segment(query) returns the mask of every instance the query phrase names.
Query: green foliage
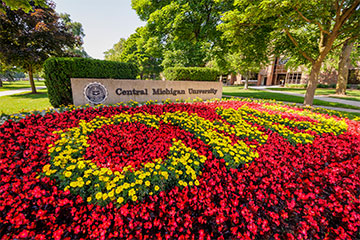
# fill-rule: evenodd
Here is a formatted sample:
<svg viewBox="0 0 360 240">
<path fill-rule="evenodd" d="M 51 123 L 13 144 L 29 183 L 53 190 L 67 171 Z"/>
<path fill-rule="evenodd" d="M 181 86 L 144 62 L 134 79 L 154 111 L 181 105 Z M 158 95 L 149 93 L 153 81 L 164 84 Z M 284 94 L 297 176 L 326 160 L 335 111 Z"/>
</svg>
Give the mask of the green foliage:
<svg viewBox="0 0 360 240">
<path fill-rule="evenodd" d="M 142 20 L 147 21 L 146 29 L 149 38 L 153 38 L 158 44 L 163 46 L 163 60 L 161 65 L 165 68 L 177 66 L 192 67 L 204 67 L 208 61 L 214 58 L 216 54 L 224 54 L 219 49 L 224 49 L 226 42 L 221 39 L 221 32 L 216 27 L 221 21 L 221 17 L 224 12 L 233 8 L 233 0 L 227 1 L 201 0 L 195 1 L 175 0 L 177 1 L 164 0 L 160 1 L 156 0 L 132 0 L 132 6 Z"/>
<path fill-rule="evenodd" d="M 84 58 L 50 58 L 44 62 L 45 79 L 45 83 L 48 89 L 48 93 L 50 102 L 54 107 L 58 107 L 61 105 L 73 104 L 70 78 L 102 78 L 125 79 L 135 79 L 138 73 L 138 69 L 134 64 L 111 61 L 107 61 Z"/>
<path fill-rule="evenodd" d="M 33 1 L 25 0 L 1 0 L 0 3 L 0 12 L 5 13 L 6 11 L 6 7 L 10 8 L 12 10 L 16 10 L 21 9 L 25 12 L 28 12 L 34 9 L 32 3 L 35 5 L 40 5 L 38 6 L 47 7 L 46 0 L 31 0 Z"/>
<path fill-rule="evenodd" d="M 5 7 L 5 14 L 0 14 L 0 58 L 3 63 L 8 66 L 15 66 L 23 69 L 27 71 L 29 75 L 29 80 L 31 84 L 32 92 L 36 93 L 35 84 L 33 78 L 33 74 L 41 69 L 44 62 L 49 56 L 66 56 L 66 49 L 71 48 L 79 44 L 79 40 L 68 30 L 54 9 L 55 6 L 48 1 L 44 1 L 50 6 L 34 6 L 34 1 L 28 2 L 32 7 L 31 12 L 25 12 L 21 9 L 12 11 L 9 7 Z"/>
<path fill-rule="evenodd" d="M 50 56 L 64 56 L 64 48 L 73 46 L 78 43 L 73 35 L 67 31 L 67 29 L 53 8 L 49 7 L 41 7 L 35 6 L 31 13 L 27 13 L 21 10 L 13 11 L 6 7 L 6 14 L 0 14 L 0 53 L 1 61 L 10 66 L 16 66 L 28 70 L 35 70 L 40 68 L 45 60 Z"/>
<path fill-rule="evenodd" d="M 60 13 L 60 17 L 64 24 L 68 32 L 72 34 L 77 39 L 77 43 L 75 46 L 66 49 L 66 52 L 69 57 L 84 57 L 88 58 L 91 56 L 89 56 L 81 45 L 83 44 L 83 39 L 85 36 L 84 30 L 81 23 L 79 22 L 73 22 L 70 17 L 70 14 L 64 13 Z"/>
<path fill-rule="evenodd" d="M 310 0 L 306 1 L 298 0 L 235 0 L 235 9 L 224 14 L 223 23 L 219 28 L 224 32 L 224 36 L 238 48 L 241 53 L 254 51 L 257 56 L 272 55 L 290 58 L 290 63 L 301 65 L 304 64 L 310 66 L 312 73 L 309 77 L 309 84 L 304 103 L 310 105 L 312 104 L 315 91 L 321 66 L 328 54 L 332 52 L 336 47 L 337 41 L 341 43 L 346 40 L 359 38 L 360 34 L 359 22 L 360 20 L 360 1 L 356 0 L 342 1 L 331 0 L 327 1 Z"/>
<path fill-rule="evenodd" d="M 121 61 L 121 55 L 123 51 L 126 39 L 122 38 L 120 38 L 119 42 L 113 45 L 113 48 L 110 49 L 104 52 L 105 58 L 105 60 L 117 61 Z"/>
<path fill-rule="evenodd" d="M 181 81 L 181 80 L 194 81 L 217 81 L 218 79 L 218 75 L 219 73 L 215 69 L 199 67 L 169 67 L 171 68 L 166 68 L 163 73 L 167 81 L 168 80 Z"/>
<path fill-rule="evenodd" d="M 147 31 L 144 27 L 140 27 L 127 39 L 120 39 L 120 41 L 113 46 L 113 48 L 105 52 L 105 59 L 132 63 L 136 64 L 139 68 L 140 79 L 153 79 L 158 78 L 162 69 L 161 65 L 162 57 L 162 47 L 158 40 L 154 37 L 150 37 Z"/>
</svg>

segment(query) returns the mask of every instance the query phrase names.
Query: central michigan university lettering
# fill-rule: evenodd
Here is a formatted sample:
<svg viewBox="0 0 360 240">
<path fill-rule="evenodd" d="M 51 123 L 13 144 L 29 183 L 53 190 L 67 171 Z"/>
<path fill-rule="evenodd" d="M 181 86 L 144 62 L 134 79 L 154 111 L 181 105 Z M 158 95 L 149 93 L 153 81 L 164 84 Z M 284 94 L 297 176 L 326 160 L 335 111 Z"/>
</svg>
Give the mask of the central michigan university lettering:
<svg viewBox="0 0 360 240">
<path fill-rule="evenodd" d="M 131 89 L 133 90 L 124 90 L 121 88 L 117 88 L 115 91 L 117 95 L 148 95 L 148 91 L 147 89 L 141 90 Z"/>
<path fill-rule="evenodd" d="M 179 94 L 185 94 L 185 90 L 175 90 L 172 88 L 168 89 L 168 88 L 165 89 L 159 88 L 155 89 L 152 89 L 153 96 L 154 95 L 173 95 L 175 96 Z"/>
<path fill-rule="evenodd" d="M 165 89 L 159 88 L 156 89 L 152 88 L 152 95 L 172 95 L 174 96 L 179 95 L 183 95 L 186 93 L 185 90 L 179 90 L 171 88 L 170 89 L 166 88 Z M 148 89 L 139 90 L 135 89 L 129 90 L 125 90 L 121 88 L 117 88 L 115 91 L 117 95 L 149 95 L 148 93 Z M 213 88 L 209 89 L 198 89 L 188 88 L 188 93 L 193 95 L 196 94 L 211 94 L 216 95 L 216 94 L 218 90 Z"/>
<path fill-rule="evenodd" d="M 198 90 L 190 88 L 188 90 L 190 95 L 191 94 L 212 94 L 216 95 L 216 94 L 218 90 L 213 88 L 204 90 L 200 89 L 202 90 Z"/>
<path fill-rule="evenodd" d="M 173 88 L 167 89 L 157 88 L 159 89 L 152 89 L 153 91 L 153 95 L 172 95 L 185 94 L 185 90 L 174 90 Z M 216 94 L 218 90 L 213 88 L 209 89 L 202 89 L 196 90 L 198 89 L 189 88 L 188 91 L 189 94 L 211 94 L 216 95 Z"/>
</svg>

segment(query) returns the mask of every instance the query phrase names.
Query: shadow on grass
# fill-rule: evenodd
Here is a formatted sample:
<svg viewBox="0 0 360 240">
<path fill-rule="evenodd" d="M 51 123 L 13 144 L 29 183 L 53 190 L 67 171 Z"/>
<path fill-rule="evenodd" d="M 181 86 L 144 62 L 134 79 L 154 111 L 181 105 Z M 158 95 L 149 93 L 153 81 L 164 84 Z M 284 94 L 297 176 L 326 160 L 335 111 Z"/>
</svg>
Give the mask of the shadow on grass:
<svg viewBox="0 0 360 240">
<path fill-rule="evenodd" d="M 7 97 L 14 98 L 31 99 L 39 99 L 48 98 L 48 96 L 47 92 L 38 92 L 34 94 L 32 93 L 24 93 L 20 94 L 10 95 Z"/>
<path fill-rule="evenodd" d="M 299 88 L 269 88 L 269 90 L 277 91 L 281 91 L 294 92 L 302 92 L 307 89 Z"/>
<path fill-rule="evenodd" d="M 224 95 L 236 96 L 240 97 L 251 98 L 268 99 L 272 100 L 289 102 L 302 103 L 303 103 L 304 99 L 301 97 L 287 95 L 279 94 L 268 92 L 262 91 L 252 90 L 248 92 L 244 90 L 241 93 L 237 92 L 223 92 Z"/>
</svg>

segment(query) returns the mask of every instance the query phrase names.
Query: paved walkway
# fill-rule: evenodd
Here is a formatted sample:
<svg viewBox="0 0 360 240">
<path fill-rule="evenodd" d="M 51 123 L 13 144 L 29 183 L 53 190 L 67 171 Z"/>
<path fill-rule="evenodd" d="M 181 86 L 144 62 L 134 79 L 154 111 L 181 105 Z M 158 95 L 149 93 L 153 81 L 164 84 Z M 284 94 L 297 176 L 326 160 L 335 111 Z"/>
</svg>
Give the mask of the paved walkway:
<svg viewBox="0 0 360 240">
<path fill-rule="evenodd" d="M 12 90 L 4 91 L 0 91 L 0 96 L 6 96 L 20 93 L 25 92 L 31 91 L 31 88 L 25 88 L 21 89 Z M 40 86 L 35 88 L 38 90 L 40 89 L 44 89 L 47 87 L 45 86 Z"/>
<path fill-rule="evenodd" d="M 342 99 L 328 97 L 320 96 L 314 96 L 314 99 L 320 100 L 328 102 L 342 103 L 343 104 L 350 105 L 358 107 L 360 107 L 360 103 L 359 101 L 355 101 Z M 277 88 L 282 86 L 249 86 L 249 88 L 256 89 L 257 89 L 274 93 L 289 95 L 301 97 L 303 97 L 306 95 L 292 92 L 281 91 L 271 90 L 271 88 Z"/>
</svg>

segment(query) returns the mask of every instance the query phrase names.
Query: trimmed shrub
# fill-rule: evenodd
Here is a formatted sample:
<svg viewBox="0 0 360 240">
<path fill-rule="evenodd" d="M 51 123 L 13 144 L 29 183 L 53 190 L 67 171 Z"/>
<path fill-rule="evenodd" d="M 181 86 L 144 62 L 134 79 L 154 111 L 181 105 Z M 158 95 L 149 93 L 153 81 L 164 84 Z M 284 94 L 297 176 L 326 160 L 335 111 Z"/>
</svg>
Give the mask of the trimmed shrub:
<svg viewBox="0 0 360 240">
<path fill-rule="evenodd" d="M 307 84 L 285 84 L 285 87 L 290 88 L 306 88 L 307 86 Z"/>
<path fill-rule="evenodd" d="M 61 105 L 68 105 L 73 103 L 70 77 L 71 78 L 100 78 L 123 79 L 135 79 L 138 74 L 138 69 L 134 64 L 100 60 L 84 58 L 49 58 L 44 62 L 45 82 L 48 90 L 48 94 L 50 102 L 54 107 L 58 107 Z"/>
<path fill-rule="evenodd" d="M 318 83 L 317 88 L 336 88 L 336 84 L 319 84 Z"/>
<path fill-rule="evenodd" d="M 179 81 L 183 80 L 190 81 L 217 81 L 219 73 L 215 69 L 202 67 L 169 67 L 171 68 L 166 68 L 163 73 L 167 81 L 168 80 Z"/>
</svg>

